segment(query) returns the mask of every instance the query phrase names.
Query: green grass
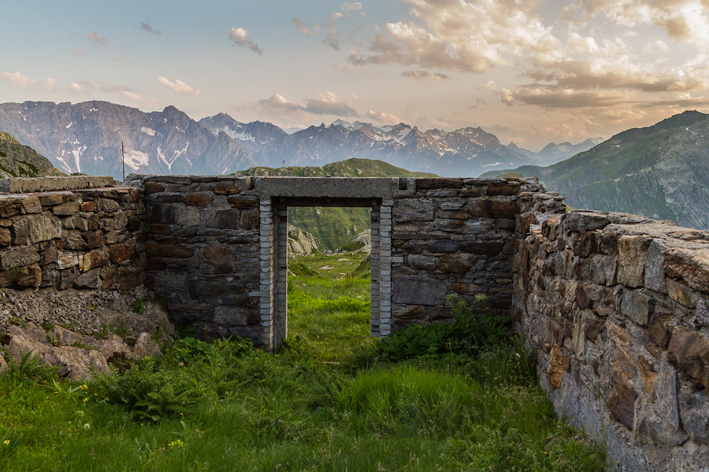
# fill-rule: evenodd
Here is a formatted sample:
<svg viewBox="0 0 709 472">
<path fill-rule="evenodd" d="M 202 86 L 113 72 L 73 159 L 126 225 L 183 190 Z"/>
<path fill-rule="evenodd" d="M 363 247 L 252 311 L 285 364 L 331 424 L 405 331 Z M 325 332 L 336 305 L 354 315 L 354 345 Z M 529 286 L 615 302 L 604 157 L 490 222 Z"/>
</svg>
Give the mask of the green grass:
<svg viewBox="0 0 709 472">
<path fill-rule="evenodd" d="M 333 271 L 320 271 L 321 275 L 292 277 L 289 284 L 289 338 L 286 346 L 274 355 L 259 351 L 243 341 L 207 343 L 185 337 L 167 351 L 164 358 L 138 361 L 124 375 L 102 378 L 85 384 L 51 380 L 34 365 L 14 366 L 12 373 L 0 376 L 0 469 L 10 471 L 419 471 L 602 471 L 603 452 L 590 446 L 584 435 L 559 423 L 537 382 L 533 360 L 518 343 L 486 347 L 473 356 L 448 354 L 416 357 L 400 362 L 385 362 L 378 354 L 377 343 L 369 337 L 369 278 L 359 276 L 348 282 Z M 328 258 L 305 257 L 297 261 L 312 267 L 325 261 L 344 269 L 345 255 Z"/>
</svg>

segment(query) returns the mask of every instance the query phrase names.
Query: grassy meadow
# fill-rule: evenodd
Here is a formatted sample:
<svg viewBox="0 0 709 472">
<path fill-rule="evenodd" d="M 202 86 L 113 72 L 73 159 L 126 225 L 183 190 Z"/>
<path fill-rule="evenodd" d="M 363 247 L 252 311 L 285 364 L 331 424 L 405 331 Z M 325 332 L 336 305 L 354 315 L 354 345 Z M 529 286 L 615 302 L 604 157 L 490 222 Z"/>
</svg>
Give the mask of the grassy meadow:
<svg viewBox="0 0 709 472">
<path fill-rule="evenodd" d="M 236 338 L 211 344 L 185 337 L 166 349 L 164 358 L 136 361 L 127 372 L 81 384 L 61 381 L 27 359 L 16 361 L 10 372 L 0 376 L 0 471 L 410 471 L 604 471 L 604 452 L 590 445 L 583 433 L 567 427 L 556 419 L 551 406 L 537 384 L 533 362 L 518 342 L 478 343 L 468 349 L 431 354 L 426 351 L 395 360 L 383 346 L 369 336 L 369 268 L 362 263 L 363 253 L 305 257 L 291 262 L 289 286 L 289 335 L 285 346 L 275 354 L 267 354 Z"/>
</svg>

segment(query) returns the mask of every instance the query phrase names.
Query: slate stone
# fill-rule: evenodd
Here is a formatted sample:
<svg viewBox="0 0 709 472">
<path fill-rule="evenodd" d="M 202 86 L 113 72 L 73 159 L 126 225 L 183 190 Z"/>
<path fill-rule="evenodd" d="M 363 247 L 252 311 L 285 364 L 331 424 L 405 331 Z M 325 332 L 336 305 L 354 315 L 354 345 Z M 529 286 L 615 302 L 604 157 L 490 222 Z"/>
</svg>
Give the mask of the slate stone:
<svg viewBox="0 0 709 472">
<path fill-rule="evenodd" d="M 646 288 L 650 289 L 663 294 L 667 293 L 665 278 L 665 262 L 664 253 L 666 249 L 664 245 L 659 240 L 653 240 L 645 254 L 646 258 L 645 269 L 645 277 L 644 284 Z"/>
<path fill-rule="evenodd" d="M 414 306 L 410 307 L 403 307 L 392 310 L 392 316 L 396 318 L 409 321 L 414 320 L 420 320 L 425 318 L 427 313 L 426 309 L 420 306 Z"/>
<path fill-rule="evenodd" d="M 98 200 L 97 207 L 98 211 L 108 213 L 114 213 L 120 209 L 120 205 L 115 200 L 104 198 Z"/>
<path fill-rule="evenodd" d="M 0 200 L 0 217 L 9 218 L 20 214 L 22 210 L 22 204 L 20 200 L 14 199 L 8 200 L 2 199 L 4 200 Z"/>
<path fill-rule="evenodd" d="M 502 252 L 504 246 L 504 242 L 466 242 L 461 245 L 460 249 L 462 252 L 475 254 L 478 255 L 485 255 L 491 257 L 498 255 Z"/>
<path fill-rule="evenodd" d="M 39 198 L 35 197 L 27 198 L 22 200 L 22 205 L 23 209 L 26 214 L 34 214 L 42 212 L 42 206 L 39 200 Z"/>
<path fill-rule="evenodd" d="M 78 213 L 80 210 L 80 205 L 78 201 L 68 201 L 70 202 L 63 203 L 59 205 L 52 207 L 52 213 L 57 216 L 69 216 Z"/>
<path fill-rule="evenodd" d="M 211 204 L 212 200 L 211 196 L 204 194 L 189 194 L 185 196 L 185 204 L 189 206 L 201 207 L 205 207 Z"/>
<path fill-rule="evenodd" d="M 234 197 L 228 197 L 227 201 L 232 208 L 243 209 L 250 209 L 257 208 L 259 204 L 259 201 L 255 199 L 244 198 Z"/>
<path fill-rule="evenodd" d="M 239 189 L 234 185 L 229 184 L 225 183 L 219 183 L 215 185 L 213 190 L 215 194 L 220 195 L 233 195 L 239 193 Z"/>
<path fill-rule="evenodd" d="M 599 213 L 579 211 L 573 211 L 562 216 L 561 219 L 567 229 L 575 232 L 584 231 L 592 231 L 605 228 L 611 221 L 604 215 Z"/>
<path fill-rule="evenodd" d="M 670 339 L 670 331 L 669 324 L 672 319 L 672 315 L 668 313 L 654 313 L 651 317 L 648 326 L 648 336 L 652 342 L 663 350 L 667 349 Z"/>
<path fill-rule="evenodd" d="M 692 389 L 683 389 L 680 399 L 680 406 L 682 425 L 694 442 L 701 445 L 709 446 L 709 391 L 705 390 L 696 391 Z"/>
<path fill-rule="evenodd" d="M 168 225 L 177 223 L 177 207 L 172 205 L 162 204 L 153 204 L 148 206 L 147 223 L 166 224 Z"/>
<path fill-rule="evenodd" d="M 671 277 L 686 281 L 689 286 L 696 290 L 702 291 L 706 291 L 709 286 L 709 251 L 705 250 L 694 250 L 672 249 L 665 253 L 665 273 Z"/>
<path fill-rule="evenodd" d="M 397 304 L 420 305 L 433 306 L 445 304 L 445 297 L 447 292 L 446 285 L 444 281 L 429 279 L 405 278 L 393 278 L 392 302 Z"/>
<path fill-rule="evenodd" d="M 130 290 L 139 286 L 143 284 L 144 280 L 144 273 L 142 269 L 133 267 L 120 267 L 118 270 L 118 282 L 120 290 L 125 291 Z"/>
<path fill-rule="evenodd" d="M 506 200 L 497 200 L 487 199 L 485 200 L 479 200 L 472 203 L 468 210 L 469 216 L 472 218 L 481 218 L 490 217 L 497 218 L 514 217 L 517 213 L 516 201 Z"/>
<path fill-rule="evenodd" d="M 519 192 L 520 186 L 520 182 L 508 181 L 504 183 L 496 183 L 487 186 L 486 195 L 515 195 Z"/>
<path fill-rule="evenodd" d="M 677 371 L 667 363 L 667 356 L 663 355 L 662 363 L 658 372 L 658 377 L 653 387 L 653 393 L 660 411 L 662 412 L 664 419 L 670 423 L 676 429 L 680 429 L 680 417 L 679 413 Z"/>
<path fill-rule="evenodd" d="M 709 326 L 709 300 L 703 299 L 698 302 L 696 312 L 696 323 L 700 328 Z"/>
<path fill-rule="evenodd" d="M 74 287 L 80 289 L 97 289 L 101 286 L 100 273 L 100 269 L 94 269 L 78 276 L 74 281 Z"/>
<path fill-rule="evenodd" d="M 89 202 L 85 202 L 81 203 L 80 208 L 82 212 L 94 212 L 95 208 L 95 202 L 91 201 L 87 201 Z"/>
<path fill-rule="evenodd" d="M 445 178 L 419 178 L 415 180 L 416 190 L 429 190 L 438 189 L 461 188 L 463 187 L 463 179 Z"/>
<path fill-rule="evenodd" d="M 214 315 L 212 322 L 216 324 L 227 325 L 245 326 L 247 323 L 250 311 L 242 308 L 234 307 L 228 307 L 220 306 L 215 308 Z"/>
<path fill-rule="evenodd" d="M 606 402 L 611 417 L 619 422 L 629 430 L 632 431 L 634 427 L 635 411 L 635 401 L 637 397 L 637 393 L 632 387 L 628 375 L 619 367 L 614 366 L 611 376 L 611 390 Z"/>
<path fill-rule="evenodd" d="M 644 268 L 645 270 L 645 251 L 643 247 L 645 241 L 643 237 L 633 237 L 623 236 L 618 239 L 618 261 L 617 282 L 633 288 L 643 286 L 645 279 Z"/>
<path fill-rule="evenodd" d="M 158 183 L 149 182 L 145 182 L 144 187 L 144 191 L 146 195 L 163 192 L 165 191 L 165 187 L 162 184 Z"/>
<path fill-rule="evenodd" d="M 12 241 L 12 237 L 10 231 L 4 228 L 0 228 L 0 246 L 8 246 L 10 245 Z"/>
<path fill-rule="evenodd" d="M 431 199 L 408 198 L 404 199 L 399 199 L 395 201 L 395 207 L 392 215 L 395 222 L 432 221 L 434 218 L 434 205 Z"/>
<path fill-rule="evenodd" d="M 26 266 L 40 261 L 41 258 L 35 246 L 28 246 L 26 247 L 14 247 L 9 249 L 0 255 L 0 268 L 3 270 L 9 270 L 18 267 Z"/>
<path fill-rule="evenodd" d="M 79 270 L 82 272 L 86 272 L 91 270 L 95 268 L 102 267 L 108 264 L 110 260 L 110 257 L 108 252 L 104 250 L 93 250 L 79 257 Z"/>
<path fill-rule="evenodd" d="M 460 243 L 452 240 L 440 240 L 429 243 L 426 247 L 427 251 L 434 253 L 454 253 L 458 251 L 460 247 Z"/>
<path fill-rule="evenodd" d="M 461 274 L 465 273 L 469 270 L 476 259 L 474 255 L 468 254 L 462 254 L 460 255 L 441 255 L 436 262 L 436 269 L 442 272 Z"/>
<path fill-rule="evenodd" d="M 113 263 L 117 263 L 134 258 L 137 254 L 135 246 L 130 244 L 115 244 L 110 247 L 110 258 Z"/>
<path fill-rule="evenodd" d="M 239 229 L 240 215 L 239 210 L 233 209 L 228 209 L 226 210 L 218 210 L 213 212 L 207 216 L 204 226 L 212 228 L 231 229 Z"/>
<path fill-rule="evenodd" d="M 409 266 L 415 269 L 431 271 L 436 270 L 436 258 L 427 256 L 413 254 L 409 254 L 407 259 Z"/>
<path fill-rule="evenodd" d="M 150 243 L 145 245 L 145 249 L 147 257 L 186 258 L 192 257 L 194 253 L 194 248 L 186 246 L 172 244 Z"/>
<path fill-rule="evenodd" d="M 84 233 L 83 236 L 86 241 L 88 249 L 94 249 L 100 247 L 102 247 L 104 243 L 103 238 L 103 232 L 100 230 L 96 231 L 89 231 Z"/>
<path fill-rule="evenodd" d="M 636 323 L 641 326 L 647 326 L 650 316 L 654 310 L 655 300 L 651 297 L 637 290 L 625 290 L 622 296 L 621 307 L 621 313 Z"/>
<path fill-rule="evenodd" d="M 259 228 L 259 220 L 260 214 L 259 210 L 246 210 L 241 212 L 240 225 L 241 229 L 248 231 L 254 230 Z"/>
<path fill-rule="evenodd" d="M 200 264 L 199 269 L 201 273 L 208 274 L 228 274 L 234 272 L 234 265 L 237 261 L 237 258 L 232 251 L 220 246 L 208 246 L 200 249 L 199 252 Z"/>
</svg>

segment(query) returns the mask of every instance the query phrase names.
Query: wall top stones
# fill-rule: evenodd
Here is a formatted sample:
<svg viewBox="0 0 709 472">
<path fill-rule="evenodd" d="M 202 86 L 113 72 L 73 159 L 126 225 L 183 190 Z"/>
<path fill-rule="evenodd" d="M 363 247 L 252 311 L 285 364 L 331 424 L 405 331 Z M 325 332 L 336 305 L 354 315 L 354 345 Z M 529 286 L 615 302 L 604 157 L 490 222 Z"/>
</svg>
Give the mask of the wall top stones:
<svg viewBox="0 0 709 472">
<path fill-rule="evenodd" d="M 72 176 L 70 177 L 52 177 L 30 178 L 13 178 L 0 180 L 0 193 L 10 193 L 14 194 L 31 193 L 55 191 L 68 191 L 85 189 L 114 187 L 114 179 L 109 176 Z"/>
</svg>

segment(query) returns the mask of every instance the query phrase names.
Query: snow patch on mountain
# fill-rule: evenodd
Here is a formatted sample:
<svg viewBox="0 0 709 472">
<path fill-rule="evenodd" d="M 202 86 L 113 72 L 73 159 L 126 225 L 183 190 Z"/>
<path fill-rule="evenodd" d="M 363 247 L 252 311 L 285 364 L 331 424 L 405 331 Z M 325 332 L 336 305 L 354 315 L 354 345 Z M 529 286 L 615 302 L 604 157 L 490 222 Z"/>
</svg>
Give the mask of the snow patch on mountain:
<svg viewBox="0 0 709 472">
<path fill-rule="evenodd" d="M 155 130 L 145 127 L 141 127 L 141 132 L 147 135 L 152 137 L 156 134 Z"/>
<path fill-rule="evenodd" d="M 143 166 L 147 166 L 149 163 L 149 155 L 143 152 L 135 150 L 126 150 L 125 153 L 125 163 L 134 171 L 138 170 L 139 167 Z"/>
</svg>

